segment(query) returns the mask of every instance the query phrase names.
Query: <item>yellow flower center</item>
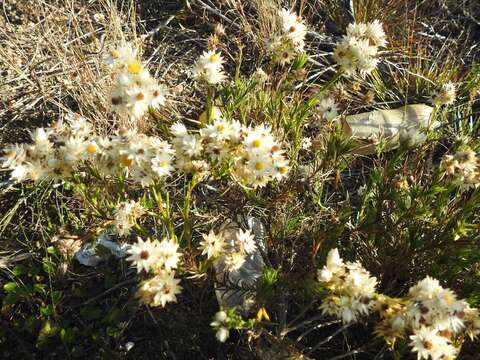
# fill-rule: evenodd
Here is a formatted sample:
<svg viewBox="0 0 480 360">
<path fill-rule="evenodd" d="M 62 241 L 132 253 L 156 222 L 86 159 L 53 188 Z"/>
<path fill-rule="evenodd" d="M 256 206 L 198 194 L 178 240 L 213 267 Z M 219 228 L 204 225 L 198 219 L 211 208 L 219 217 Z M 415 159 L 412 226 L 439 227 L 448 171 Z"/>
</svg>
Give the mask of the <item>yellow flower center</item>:
<svg viewBox="0 0 480 360">
<path fill-rule="evenodd" d="M 261 141 L 260 139 L 256 139 L 252 141 L 252 146 L 256 148 L 260 147 L 262 142 Z"/>
<path fill-rule="evenodd" d="M 217 124 L 217 131 L 221 132 L 221 130 L 222 132 L 225 128 L 223 124 L 219 124 L 218 126 Z"/>
<path fill-rule="evenodd" d="M 96 152 L 98 148 L 96 144 L 92 143 L 91 143 L 87 145 L 86 150 L 88 154 L 92 154 L 96 153 Z"/>
<path fill-rule="evenodd" d="M 286 174 L 288 170 L 288 168 L 286 167 L 281 167 L 277 170 L 281 173 L 279 174 Z"/>
<path fill-rule="evenodd" d="M 255 165 L 255 169 L 259 171 L 263 169 L 264 167 L 263 163 L 259 162 L 258 161 Z"/>
<path fill-rule="evenodd" d="M 136 99 L 138 101 L 140 101 L 144 99 L 145 97 L 145 95 L 141 92 L 137 94 Z"/>
<path fill-rule="evenodd" d="M 212 54 L 209 59 L 210 62 L 214 63 L 219 61 L 220 60 L 220 56 L 219 55 L 215 53 L 216 54 Z"/>
<path fill-rule="evenodd" d="M 451 294 L 447 293 L 444 296 L 444 298 L 448 305 L 452 305 L 453 304 L 455 300 Z"/>
<path fill-rule="evenodd" d="M 433 343 L 431 341 L 427 340 L 426 339 L 423 343 L 423 347 L 424 345 L 425 349 L 430 350 L 433 348 Z"/>
<path fill-rule="evenodd" d="M 120 52 L 117 50 L 112 50 L 110 54 L 111 54 L 112 58 L 116 59 L 120 58 Z"/>
<path fill-rule="evenodd" d="M 141 65 L 137 62 L 133 62 L 133 63 L 128 64 L 127 68 L 129 73 L 134 74 L 139 74 L 142 69 Z"/>
<path fill-rule="evenodd" d="M 123 166 L 128 167 L 132 165 L 133 161 L 130 159 L 125 155 L 120 158 L 120 164 Z"/>
</svg>

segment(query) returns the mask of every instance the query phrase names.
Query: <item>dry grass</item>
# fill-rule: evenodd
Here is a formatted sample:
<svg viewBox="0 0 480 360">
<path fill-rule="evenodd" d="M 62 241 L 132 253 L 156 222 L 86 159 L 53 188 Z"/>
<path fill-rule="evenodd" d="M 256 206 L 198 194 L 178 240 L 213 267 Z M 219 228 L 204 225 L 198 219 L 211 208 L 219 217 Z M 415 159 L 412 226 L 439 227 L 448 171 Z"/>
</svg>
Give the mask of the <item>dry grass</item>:
<svg viewBox="0 0 480 360">
<path fill-rule="evenodd" d="M 220 22 L 225 27 L 227 36 L 221 38 L 219 47 L 227 61 L 227 70 L 232 78 L 237 66 L 241 74 L 252 74 L 259 66 L 266 66 L 268 61 L 264 45 L 276 25 L 273 15 L 280 6 L 295 8 L 306 18 L 309 25 L 307 49 L 310 55 L 309 74 L 296 74 L 301 81 L 286 84 L 296 90 L 295 95 L 285 100 L 286 107 L 319 91 L 334 72 L 331 50 L 353 17 L 341 0 L 281 1 L 278 0 L 193 0 L 180 4 L 173 1 L 6 0 L 0 17 L 0 145 L 28 139 L 28 129 L 42 126 L 71 112 L 83 113 L 101 132 L 110 132 L 122 125 L 122 120 L 111 113 L 109 95 L 111 76 L 102 61 L 103 53 L 123 39 L 134 43 L 148 62 L 151 73 L 171 90 L 166 107 L 155 114 L 153 122 L 139 124 L 144 132 L 158 132 L 159 124 L 168 124 L 180 119 L 186 123 L 195 123 L 204 109 L 204 92 L 192 80 L 188 72 L 196 58 L 209 47 L 208 38 Z M 472 73 L 473 66 L 480 58 L 477 46 L 480 30 L 475 22 L 480 10 L 466 1 L 452 0 L 404 1 L 404 0 L 354 0 L 353 13 L 359 22 L 378 18 L 384 22 L 391 46 L 381 54 L 384 60 L 378 72 L 367 81 L 358 77 L 335 92 L 340 108 L 350 114 L 372 109 L 394 107 L 404 103 L 428 102 L 431 91 L 446 80 L 470 84 L 461 95 L 462 103 L 457 108 L 462 117 L 479 110 L 476 98 L 479 87 L 480 72 Z M 315 190 L 312 185 L 295 180 L 283 184 L 269 193 L 246 199 L 239 189 L 227 188 L 220 198 L 219 191 L 212 187 L 203 187 L 196 194 L 196 214 L 204 222 L 194 231 L 194 236 L 214 224 L 221 224 L 239 211 L 245 214 L 258 212 L 269 223 L 271 264 L 283 269 L 293 284 L 288 291 L 297 292 L 296 286 L 309 274 L 314 274 L 316 257 L 330 244 L 333 235 L 341 238 L 344 206 L 372 171 L 384 165 L 389 156 L 355 159 L 342 155 L 322 168 L 315 180 L 326 186 L 318 196 L 321 211 L 312 212 Z M 185 354 L 199 354 L 207 349 L 202 358 L 253 358 L 249 345 L 242 339 L 234 339 L 226 348 L 216 349 L 211 330 L 206 326 L 216 306 L 212 283 L 203 277 L 192 281 L 185 289 L 185 304 L 174 305 L 161 316 L 146 309 L 124 320 L 130 328 L 118 338 L 138 337 L 153 356 L 175 357 L 175 351 L 185 350 Z M 9 221 L 12 219 L 17 223 L 0 223 L 2 249 L 7 249 L 9 254 L 28 248 L 46 255 L 51 242 L 41 228 L 48 221 L 40 217 L 42 201 L 56 202 L 60 213 L 85 205 L 60 190 L 41 190 L 18 199 L 8 192 L 2 194 L 1 207 Z M 73 294 L 78 281 L 86 288 L 103 286 L 97 274 L 75 274 L 73 270 L 62 278 L 66 289 Z M 371 267 L 396 272 L 386 256 L 380 263 L 368 247 L 357 251 L 371 262 Z M 106 307 L 132 298 L 128 284 L 121 286 L 121 301 L 113 296 L 101 298 L 102 305 Z M 194 271 L 197 263 L 194 252 L 185 255 L 185 266 Z M 73 215 L 60 219 L 78 229 L 85 225 Z M 274 81 L 283 82 L 284 69 L 272 68 Z M 322 129 L 307 130 L 304 135 L 327 138 Z M 9 210 L 18 208 L 25 211 L 17 217 L 8 218 Z M 122 284 L 125 274 L 104 273 Z M 183 338 L 187 339 L 193 329 L 200 335 L 185 345 Z M 25 206 L 30 196 L 40 199 L 34 207 Z M 37 221 L 31 235 L 27 229 L 31 218 Z M 28 351 L 36 351 L 28 342 L 19 341 Z M 75 294 L 68 304 L 81 307 Z M 289 304 L 295 311 L 303 299 Z M 182 197 L 181 185 L 172 196 Z M 255 114 L 257 109 L 252 105 L 247 112 Z M 269 204 L 261 209 L 255 205 L 262 202 Z M 15 234 L 24 232 L 20 241 Z M 332 346 L 344 346 L 340 340 Z M 87 334 L 90 330 L 85 324 L 83 329 Z M 263 118 L 251 118 L 259 123 Z M 156 338 L 168 339 L 161 343 Z M 28 245 L 24 239 L 33 239 Z"/>
</svg>

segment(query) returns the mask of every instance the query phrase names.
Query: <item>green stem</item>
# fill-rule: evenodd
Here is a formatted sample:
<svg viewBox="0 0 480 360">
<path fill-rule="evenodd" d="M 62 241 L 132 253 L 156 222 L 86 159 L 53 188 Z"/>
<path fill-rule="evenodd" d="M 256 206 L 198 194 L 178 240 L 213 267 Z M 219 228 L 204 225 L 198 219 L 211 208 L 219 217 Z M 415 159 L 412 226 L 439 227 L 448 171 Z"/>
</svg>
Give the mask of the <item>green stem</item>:
<svg viewBox="0 0 480 360">
<path fill-rule="evenodd" d="M 151 189 L 159 211 L 160 212 L 163 225 L 167 228 L 167 231 L 170 239 L 175 239 L 174 226 L 170 212 L 170 201 L 168 192 L 165 195 L 165 202 L 163 201 L 162 196 L 161 189 L 157 189 L 157 186 L 153 186 Z"/>
<path fill-rule="evenodd" d="M 187 188 L 185 195 L 185 199 L 182 214 L 184 225 L 181 236 L 179 240 L 180 243 L 187 241 L 188 246 L 191 246 L 192 225 L 192 221 L 190 217 L 190 207 L 192 194 L 193 190 L 198 183 L 198 178 L 196 174 L 194 174 L 191 181 L 188 183 Z"/>
<path fill-rule="evenodd" d="M 201 120 L 201 127 L 202 127 L 210 123 L 211 121 L 213 104 L 214 92 L 214 87 L 212 86 L 208 86 L 207 90 L 206 107 L 206 118 Z"/>
</svg>

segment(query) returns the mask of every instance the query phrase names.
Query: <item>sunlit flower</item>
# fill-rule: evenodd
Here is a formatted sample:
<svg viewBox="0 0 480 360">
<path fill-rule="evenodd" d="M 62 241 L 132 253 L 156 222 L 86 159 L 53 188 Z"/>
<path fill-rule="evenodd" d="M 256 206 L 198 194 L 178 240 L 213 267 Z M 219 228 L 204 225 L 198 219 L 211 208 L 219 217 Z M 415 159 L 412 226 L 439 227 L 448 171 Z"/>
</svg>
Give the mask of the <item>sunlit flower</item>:
<svg viewBox="0 0 480 360">
<path fill-rule="evenodd" d="M 165 307 L 168 302 L 177 302 L 177 298 L 176 295 L 180 294 L 182 289 L 179 285 L 180 281 L 179 279 L 174 278 L 174 273 L 163 272 L 150 279 L 143 281 L 138 290 L 137 295 L 141 300 L 143 302 L 152 306 L 158 306 Z"/>
<path fill-rule="evenodd" d="M 200 248 L 202 251 L 202 255 L 207 255 L 207 259 L 219 257 L 223 253 L 225 244 L 224 238 L 220 235 L 215 234 L 212 229 L 208 234 L 202 234 L 203 239 L 200 243 Z"/>
<path fill-rule="evenodd" d="M 254 234 L 251 233 L 250 230 L 244 230 L 240 229 L 236 232 L 236 236 L 235 240 L 236 244 L 238 244 L 241 250 L 247 254 L 252 254 L 256 249 L 257 248 Z"/>
<path fill-rule="evenodd" d="M 456 88 L 455 84 L 451 82 L 446 82 L 448 83 L 443 84 L 439 92 L 436 91 L 432 93 L 432 101 L 434 105 L 439 107 L 445 105 L 449 105 L 454 103 L 456 99 Z"/>
<path fill-rule="evenodd" d="M 347 33 L 336 46 L 333 55 L 335 60 L 342 68 L 347 75 L 351 75 L 358 72 L 363 76 L 371 73 L 378 66 L 378 60 L 377 56 L 379 47 L 383 47 L 387 44 L 381 23 L 377 20 L 368 24 L 360 23 L 351 23 L 347 28 Z"/>
<path fill-rule="evenodd" d="M 158 241 L 144 240 L 139 237 L 137 239 L 137 243 L 132 245 L 128 251 L 130 255 L 127 260 L 132 262 L 136 266 L 138 274 L 143 270 L 148 273 L 153 266 L 157 263 L 159 254 L 158 247 Z"/>
<path fill-rule="evenodd" d="M 124 236 L 130 234 L 132 228 L 136 223 L 137 219 L 145 213 L 145 209 L 138 203 L 132 200 L 126 202 L 122 202 L 117 205 L 114 211 L 114 227 L 116 231 L 120 236 Z"/>
<path fill-rule="evenodd" d="M 197 80 L 205 81 L 208 84 L 215 85 L 220 83 L 224 81 L 225 75 L 223 72 L 223 63 L 224 61 L 220 54 L 213 51 L 209 51 L 203 53 L 195 63 L 192 71 L 193 77 Z"/>
</svg>

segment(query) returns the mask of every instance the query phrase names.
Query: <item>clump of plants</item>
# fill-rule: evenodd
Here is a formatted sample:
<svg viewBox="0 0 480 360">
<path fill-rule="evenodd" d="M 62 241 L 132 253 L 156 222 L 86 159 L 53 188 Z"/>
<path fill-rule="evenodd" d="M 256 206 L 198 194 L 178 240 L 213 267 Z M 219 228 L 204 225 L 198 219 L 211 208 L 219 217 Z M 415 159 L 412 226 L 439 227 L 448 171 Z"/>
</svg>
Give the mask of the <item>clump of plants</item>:
<svg viewBox="0 0 480 360">
<path fill-rule="evenodd" d="M 371 138 L 359 139 L 347 133 L 349 108 L 343 105 L 352 92 L 371 85 L 380 97 L 389 95 L 381 65 L 386 60 L 387 36 L 380 20 L 351 22 L 330 50 L 332 71 L 317 84 L 309 84 L 308 21 L 292 10 L 277 9 L 264 46 L 265 62 L 244 76 L 242 53 L 222 55 L 220 39 L 225 30 L 217 27 L 207 49 L 192 62 L 189 71 L 200 105 L 194 117 L 168 116 L 174 92 L 167 82 L 153 76 L 137 45 L 124 39 L 104 48 L 102 70 L 111 81 L 106 96 L 112 120 L 106 130 L 87 117 L 69 112 L 30 132 L 30 140 L 5 146 L 1 160 L 17 205 L 2 221 L 1 232 L 15 219 L 17 209 L 26 204 L 38 224 L 48 223 L 41 232 L 46 248 L 40 267 L 15 266 L 3 288 L 2 311 L 20 330 L 35 333 L 37 348 L 58 337 L 70 356 L 82 356 L 74 341 L 80 330 L 65 320 L 76 306 L 81 308 L 82 321 L 102 320 L 111 339 L 123 339 L 132 318 L 143 311 L 151 316 L 145 323 L 158 325 L 155 315 L 171 317 L 177 306 L 188 306 L 189 313 L 200 313 L 207 333 L 221 343 L 236 342 L 250 345 L 258 355 L 265 354 L 265 342 L 291 355 L 337 359 L 390 352 L 395 359 L 412 354 L 419 359 L 445 360 L 454 359 L 480 335 L 478 255 L 480 200 L 480 164 L 477 122 L 468 126 L 456 120 L 473 109 L 473 94 L 480 75 L 477 68 L 455 84 L 445 80 L 428 90 L 431 113 L 426 126 L 413 129 L 423 140 L 416 144 L 384 138 L 388 121 L 379 125 L 373 115 L 367 115 L 364 126 L 372 128 Z M 55 289 L 73 268 L 104 277 L 105 291 L 99 298 L 123 286 L 133 286 L 117 300 L 126 304 L 111 312 L 90 306 L 98 297 L 75 304 L 63 314 L 61 304 L 70 295 Z M 15 318 L 28 306 L 42 314 L 43 322 L 30 315 L 22 323 Z M 368 156 L 358 155 L 359 140 L 368 142 L 374 150 Z M 223 295 L 237 291 L 240 301 L 228 307 Z M 86 288 L 71 285 L 77 298 Z M 336 337 L 340 333 L 352 341 L 346 345 Z M 208 310 L 201 306 L 208 297 Z M 252 218 L 263 226 L 253 226 Z M 232 276 L 242 279 L 232 283 Z"/>
</svg>

